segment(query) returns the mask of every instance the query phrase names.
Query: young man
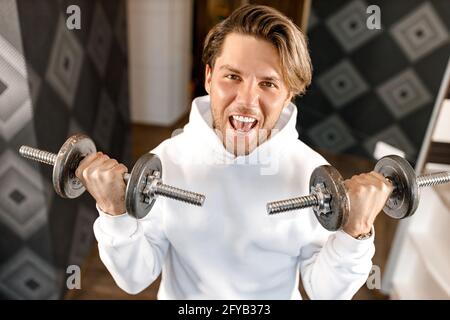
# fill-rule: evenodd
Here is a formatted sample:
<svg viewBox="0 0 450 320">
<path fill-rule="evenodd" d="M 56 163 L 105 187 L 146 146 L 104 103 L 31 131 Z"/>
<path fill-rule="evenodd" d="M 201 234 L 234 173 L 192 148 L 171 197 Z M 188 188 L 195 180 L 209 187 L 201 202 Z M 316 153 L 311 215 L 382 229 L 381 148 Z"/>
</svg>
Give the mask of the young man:
<svg viewBox="0 0 450 320">
<path fill-rule="evenodd" d="M 304 36 L 292 22 L 277 11 L 268 7 L 247 5 L 239 9 L 209 32 L 204 45 L 205 87 L 209 95 L 193 100 L 189 121 L 182 133 L 164 142 L 152 151 L 160 157 L 164 168 L 162 181 L 205 194 L 207 199 L 203 207 L 199 208 L 160 198 L 156 202 L 150 214 L 142 220 L 136 220 L 125 212 L 123 174 L 127 168 L 99 152 L 88 156 L 77 169 L 77 174 L 97 202 L 100 215 L 93 226 L 101 258 L 120 288 L 130 293 L 137 293 L 148 287 L 162 271 L 162 279 L 158 295 L 159 299 L 302 299 L 298 290 L 299 273 L 309 297 L 313 299 L 350 299 L 365 282 L 371 269 L 374 246 L 373 222 L 383 206 L 391 190 L 382 176 L 374 172 L 360 175 L 346 181 L 351 206 L 350 215 L 342 230 L 332 233 L 321 227 L 311 210 L 268 216 L 265 207 L 267 202 L 308 193 L 309 176 L 316 167 L 327 163 L 322 157 L 299 140 L 296 125 L 297 108 L 291 101 L 292 97 L 303 92 L 311 80 L 311 65 Z"/>
</svg>

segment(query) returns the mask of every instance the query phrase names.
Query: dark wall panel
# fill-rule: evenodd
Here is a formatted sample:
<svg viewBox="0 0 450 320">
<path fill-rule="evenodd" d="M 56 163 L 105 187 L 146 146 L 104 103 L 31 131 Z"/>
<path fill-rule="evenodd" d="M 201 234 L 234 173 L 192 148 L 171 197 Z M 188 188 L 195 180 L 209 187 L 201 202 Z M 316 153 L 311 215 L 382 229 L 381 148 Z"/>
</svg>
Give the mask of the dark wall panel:
<svg viewBox="0 0 450 320">
<path fill-rule="evenodd" d="M 304 97 L 298 98 L 296 102 L 299 108 L 298 127 L 301 139 L 316 147 L 339 153 L 350 153 L 371 157 L 376 141 L 381 140 L 405 151 L 408 159 L 414 162 L 419 152 L 450 53 L 450 2 L 446 0 L 424 0 L 325 1 L 313 1 L 308 34 L 314 71 L 313 83 Z M 366 12 L 368 5 L 378 5 L 381 13 L 381 30 L 370 30 L 366 25 L 366 21 L 369 16 Z"/>
<path fill-rule="evenodd" d="M 67 266 L 75 264 L 81 266 L 94 241 L 92 225 L 97 215 L 92 198 L 87 193 L 75 200 L 60 199 L 54 192 L 51 181 L 52 170 L 50 166 L 36 164 L 19 156 L 18 149 L 22 143 L 56 152 L 68 136 L 76 132 L 84 133 L 92 137 L 100 150 L 129 165 L 131 155 L 125 142 L 129 141 L 129 113 L 125 2 L 120 0 L 97 1 L 85 0 L 71 1 L 41 0 L 37 1 L 21 0 L 1 0 L 0 5 L 0 298 L 17 299 L 52 299 L 62 297 L 66 289 L 65 283 Z M 66 10 L 69 5 L 78 5 L 81 10 L 81 30 L 69 30 L 66 25 L 67 14 Z"/>
</svg>

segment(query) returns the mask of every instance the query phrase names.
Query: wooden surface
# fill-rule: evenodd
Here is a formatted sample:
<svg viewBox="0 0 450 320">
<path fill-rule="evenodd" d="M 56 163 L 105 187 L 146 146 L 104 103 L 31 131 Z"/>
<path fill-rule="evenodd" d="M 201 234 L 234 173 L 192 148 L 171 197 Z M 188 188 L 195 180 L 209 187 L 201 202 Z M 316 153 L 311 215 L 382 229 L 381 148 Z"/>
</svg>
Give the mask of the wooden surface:
<svg viewBox="0 0 450 320">
<path fill-rule="evenodd" d="M 92 251 L 82 268 L 81 290 L 70 290 L 67 292 L 66 299 L 155 299 L 159 285 L 159 279 L 143 292 L 137 295 L 129 295 L 117 287 L 113 279 L 100 260 L 98 254 L 98 250 L 96 244 L 92 247 Z M 132 127 L 134 145 L 133 146 L 133 157 L 135 160 L 139 156 L 155 147 L 162 141 L 170 136 L 175 129 L 182 128 L 184 123 L 188 120 L 185 116 L 181 121 L 174 126 L 170 128 L 136 125 Z M 379 266 L 383 272 L 397 224 L 396 221 L 381 213 L 375 222 L 376 235 L 375 240 L 376 252 L 372 262 Z M 353 175 L 363 172 L 371 171 L 375 163 L 366 159 L 348 155 L 335 155 L 322 150 L 318 150 L 328 161 L 340 171 L 344 178 L 349 178 Z M 387 299 L 388 297 L 380 293 L 378 289 L 370 290 L 364 285 L 353 298 L 356 299 Z M 300 289 L 305 295 L 300 284 Z"/>
<path fill-rule="evenodd" d="M 99 258 L 97 245 L 94 245 L 81 270 L 81 289 L 68 290 L 64 299 L 71 300 L 128 300 L 132 299 L 143 300 L 152 300 L 156 299 L 156 295 L 159 287 L 160 277 L 150 286 L 142 292 L 136 295 L 129 295 L 118 287 L 115 283 L 112 277 Z"/>
<path fill-rule="evenodd" d="M 431 141 L 426 162 L 426 163 L 430 162 L 433 163 L 450 164 L 450 143 L 436 142 Z"/>
</svg>

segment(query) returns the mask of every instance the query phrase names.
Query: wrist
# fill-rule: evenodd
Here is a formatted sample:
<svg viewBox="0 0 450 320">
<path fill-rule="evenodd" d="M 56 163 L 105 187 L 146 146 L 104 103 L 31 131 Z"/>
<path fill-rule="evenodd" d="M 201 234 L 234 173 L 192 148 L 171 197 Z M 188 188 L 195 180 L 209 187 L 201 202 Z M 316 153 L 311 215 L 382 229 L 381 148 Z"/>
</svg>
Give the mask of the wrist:
<svg viewBox="0 0 450 320">
<path fill-rule="evenodd" d="M 372 235 L 372 228 L 369 232 L 360 234 L 358 236 L 354 237 L 355 239 L 360 240 L 365 240 L 369 239 Z"/>
<path fill-rule="evenodd" d="M 105 213 L 112 216 L 116 216 L 124 214 L 126 211 L 126 209 L 122 207 L 118 207 L 105 205 L 103 204 L 97 203 L 100 210 Z"/>
<path fill-rule="evenodd" d="M 350 235 L 351 236 L 356 239 L 360 239 L 360 240 L 369 238 L 372 234 L 372 226 L 368 227 L 360 228 L 343 228 L 343 231 Z"/>
</svg>

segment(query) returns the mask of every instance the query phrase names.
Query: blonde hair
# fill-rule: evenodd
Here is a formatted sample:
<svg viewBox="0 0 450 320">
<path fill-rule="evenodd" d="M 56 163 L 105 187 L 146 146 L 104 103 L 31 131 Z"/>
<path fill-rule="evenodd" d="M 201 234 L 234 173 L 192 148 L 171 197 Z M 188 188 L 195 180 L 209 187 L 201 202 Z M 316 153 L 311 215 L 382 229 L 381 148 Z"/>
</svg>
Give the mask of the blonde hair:
<svg viewBox="0 0 450 320">
<path fill-rule="evenodd" d="M 249 35 L 268 41 L 274 45 L 278 52 L 282 69 L 282 77 L 289 90 L 295 95 L 303 94 L 311 82 L 312 74 L 312 67 L 305 37 L 300 29 L 287 17 L 275 9 L 267 6 L 259 5 L 244 5 L 236 10 L 227 18 L 213 27 L 209 32 L 204 43 L 202 58 L 203 63 L 213 68 L 215 60 L 220 53 L 224 41 L 227 35 L 233 32 Z"/>
</svg>

